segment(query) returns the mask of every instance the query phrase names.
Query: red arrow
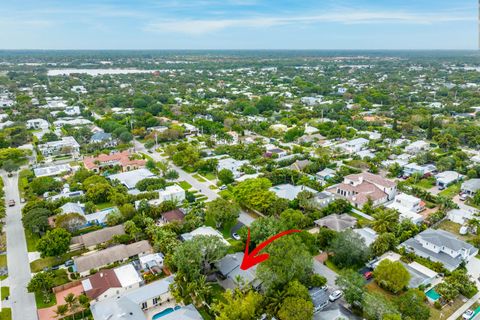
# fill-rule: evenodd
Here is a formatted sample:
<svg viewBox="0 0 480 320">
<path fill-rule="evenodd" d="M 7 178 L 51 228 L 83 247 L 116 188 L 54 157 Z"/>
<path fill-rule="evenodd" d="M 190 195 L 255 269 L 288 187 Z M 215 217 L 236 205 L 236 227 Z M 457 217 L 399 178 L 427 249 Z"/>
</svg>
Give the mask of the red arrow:
<svg viewBox="0 0 480 320">
<path fill-rule="evenodd" d="M 262 262 L 268 259 L 270 255 L 267 253 L 258 254 L 264 248 L 270 243 L 283 236 L 293 233 L 297 232 L 301 232 L 301 230 L 288 230 L 280 233 L 271 237 L 265 241 L 261 243 L 249 254 L 250 233 L 250 229 L 248 229 L 248 233 L 245 251 L 241 266 L 239 267 L 243 270 L 247 270 L 257 264 Z"/>
</svg>

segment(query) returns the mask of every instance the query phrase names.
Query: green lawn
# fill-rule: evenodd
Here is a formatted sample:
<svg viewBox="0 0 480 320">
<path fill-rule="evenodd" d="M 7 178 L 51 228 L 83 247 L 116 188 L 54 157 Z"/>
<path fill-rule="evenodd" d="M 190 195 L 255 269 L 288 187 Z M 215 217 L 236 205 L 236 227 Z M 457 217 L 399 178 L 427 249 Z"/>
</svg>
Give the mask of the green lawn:
<svg viewBox="0 0 480 320">
<path fill-rule="evenodd" d="M 53 292 L 49 293 L 50 302 L 48 303 L 44 303 L 44 295 L 41 293 L 35 293 L 35 298 L 37 309 L 47 308 L 56 305 L 56 296 L 55 296 L 55 295 Z"/>
<path fill-rule="evenodd" d="M 11 320 L 12 318 L 11 313 L 11 309 L 9 308 L 2 308 L 2 310 L 0 312 L 0 320 Z"/>
<path fill-rule="evenodd" d="M 38 272 L 43 270 L 44 268 L 51 267 L 65 263 L 65 261 L 69 260 L 74 256 L 81 255 L 84 251 L 85 250 L 80 250 L 78 251 L 70 252 L 63 255 L 59 257 L 48 257 L 36 260 L 30 263 L 31 271 L 34 272 Z"/>
<path fill-rule="evenodd" d="M 207 173 L 201 176 L 205 176 L 204 177 L 209 180 L 214 180 L 216 179 L 216 175 L 214 173 L 210 172 Z"/>
<path fill-rule="evenodd" d="M 219 188 L 215 187 L 217 186 L 211 185 L 210 184 L 209 189 L 213 190 L 217 190 Z"/>
<path fill-rule="evenodd" d="M 437 309 L 433 306 L 430 307 L 430 319 L 434 320 L 445 320 L 464 304 L 464 303 L 461 298 L 457 298 L 450 304 L 448 304 L 440 310 Z"/>
<path fill-rule="evenodd" d="M 325 262 L 325 265 L 330 269 L 336 273 L 337 273 L 337 274 L 341 272 L 342 270 L 338 267 L 329 259 L 328 258 Z"/>
<path fill-rule="evenodd" d="M 437 228 L 440 229 L 447 231 L 455 235 L 462 240 L 467 241 L 472 239 L 476 237 L 475 236 L 470 234 L 464 235 L 460 235 L 459 232 L 461 225 L 457 223 L 448 220 L 444 220 L 438 224 Z"/>
<path fill-rule="evenodd" d="M 1 300 L 4 300 L 5 298 L 10 296 L 10 292 L 9 287 L 3 286 L 1 288 Z"/>
<path fill-rule="evenodd" d="M 422 179 L 415 184 L 416 186 L 427 190 L 433 187 L 436 184 L 431 180 L 433 179 Z"/>
<path fill-rule="evenodd" d="M 187 191 L 188 190 L 192 188 L 192 186 L 186 181 L 180 181 L 179 183 L 178 181 L 178 185 L 182 188 Z"/>
<path fill-rule="evenodd" d="M 451 199 L 452 198 L 458 194 L 460 193 L 461 185 L 460 181 L 459 183 L 458 183 L 451 185 L 444 190 L 439 193 L 439 195 L 446 197 Z"/>
<path fill-rule="evenodd" d="M 5 254 L 1 255 L 0 256 L 0 267 L 6 267 L 7 265 L 7 255 Z"/>
<path fill-rule="evenodd" d="M 37 234 L 33 234 L 30 230 L 26 229 L 25 230 L 25 235 L 27 244 L 27 248 L 28 252 L 32 252 L 36 251 L 36 247 L 37 243 L 40 238 Z"/>
<path fill-rule="evenodd" d="M 96 207 L 97 209 L 101 211 L 101 210 L 114 207 L 114 204 L 110 202 L 104 202 L 106 203 L 97 204 Z"/>
<path fill-rule="evenodd" d="M 198 174 L 194 174 L 193 177 L 200 182 L 206 182 L 206 180 Z"/>
</svg>

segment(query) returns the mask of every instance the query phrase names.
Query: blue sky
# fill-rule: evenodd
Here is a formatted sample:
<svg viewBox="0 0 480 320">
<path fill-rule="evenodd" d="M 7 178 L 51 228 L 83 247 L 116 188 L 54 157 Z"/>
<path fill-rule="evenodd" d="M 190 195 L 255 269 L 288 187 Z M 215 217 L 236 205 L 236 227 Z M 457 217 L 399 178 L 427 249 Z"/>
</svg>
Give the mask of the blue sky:
<svg viewBox="0 0 480 320">
<path fill-rule="evenodd" d="M 272 0 L 66 0 L 0 0 L 0 49 L 475 49 L 477 45 L 477 1 L 472 0 Z"/>
</svg>

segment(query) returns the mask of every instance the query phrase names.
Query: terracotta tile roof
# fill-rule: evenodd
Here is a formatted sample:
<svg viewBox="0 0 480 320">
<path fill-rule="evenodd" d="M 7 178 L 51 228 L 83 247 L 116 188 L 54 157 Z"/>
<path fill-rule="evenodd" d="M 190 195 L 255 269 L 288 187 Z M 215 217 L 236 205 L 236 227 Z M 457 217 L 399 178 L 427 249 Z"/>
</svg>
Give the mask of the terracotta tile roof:
<svg viewBox="0 0 480 320">
<path fill-rule="evenodd" d="M 179 209 L 175 209 L 161 214 L 162 218 L 166 221 L 168 222 L 175 221 L 183 221 L 185 216 L 184 212 L 183 211 Z"/>
<path fill-rule="evenodd" d="M 357 180 L 358 182 L 362 177 L 364 182 L 365 181 L 376 184 L 386 187 L 390 188 L 396 186 L 395 182 L 392 181 L 384 178 L 378 175 L 367 172 L 362 172 L 364 173 L 356 174 L 352 174 L 345 177 L 346 178 L 352 180 Z"/>
<path fill-rule="evenodd" d="M 106 269 L 99 272 L 89 277 L 85 280 L 81 282 L 83 283 L 89 281 L 90 283 L 91 289 L 85 288 L 85 284 L 84 286 L 85 294 L 91 299 L 95 299 L 106 291 L 111 288 L 121 288 L 122 286 L 113 269 Z"/>
<path fill-rule="evenodd" d="M 110 163 L 115 164 L 117 163 L 123 167 L 128 166 L 144 166 L 147 162 L 144 160 L 135 159 L 130 161 L 130 153 L 127 151 L 122 151 L 124 152 L 109 154 L 110 155 L 105 154 L 101 154 L 96 157 L 85 157 L 83 161 L 85 167 L 90 170 L 98 167 L 103 165 L 107 165 Z M 99 161 L 100 165 L 97 164 Z"/>
</svg>

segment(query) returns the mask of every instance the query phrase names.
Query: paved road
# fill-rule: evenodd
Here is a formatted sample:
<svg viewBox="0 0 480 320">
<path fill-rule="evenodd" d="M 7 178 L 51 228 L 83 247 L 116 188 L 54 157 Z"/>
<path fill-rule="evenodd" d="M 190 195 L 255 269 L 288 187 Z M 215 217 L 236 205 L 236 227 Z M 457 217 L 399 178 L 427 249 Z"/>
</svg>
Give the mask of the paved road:
<svg viewBox="0 0 480 320">
<path fill-rule="evenodd" d="M 13 320 L 37 320 L 37 311 L 33 293 L 28 293 L 26 287 L 31 278 L 31 272 L 29 262 L 24 230 L 21 218 L 21 208 L 18 187 L 18 175 L 16 174 L 10 178 L 2 170 L 1 175 L 5 184 L 6 201 L 14 199 L 17 204 L 13 207 L 7 207 L 6 227 L 5 225 L 7 240 L 7 261 L 9 273 L 8 279 L 10 286 L 10 302 L 12 310 L 12 316 Z"/>
<path fill-rule="evenodd" d="M 201 182 L 196 179 L 189 173 L 185 171 L 181 168 L 177 166 L 170 162 L 168 158 L 164 157 L 156 151 L 148 152 L 144 145 L 139 142 L 135 139 L 135 150 L 146 154 L 152 157 L 156 161 L 168 161 L 171 167 L 179 173 L 179 177 L 178 180 L 188 182 L 193 188 L 198 190 L 207 197 L 207 200 L 210 201 L 214 200 L 220 196 L 217 194 L 218 188 L 213 190 L 209 188 L 212 184 L 210 181 Z M 245 225 L 250 226 L 255 219 L 242 210 L 238 219 L 241 222 Z"/>
</svg>

